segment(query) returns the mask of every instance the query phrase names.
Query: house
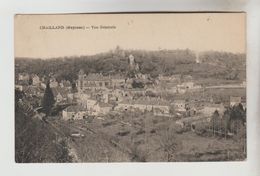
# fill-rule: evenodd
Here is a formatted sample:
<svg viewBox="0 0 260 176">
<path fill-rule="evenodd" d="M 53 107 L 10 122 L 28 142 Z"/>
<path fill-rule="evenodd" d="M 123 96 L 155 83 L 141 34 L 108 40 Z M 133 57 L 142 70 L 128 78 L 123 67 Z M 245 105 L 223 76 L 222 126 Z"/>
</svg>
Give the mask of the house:
<svg viewBox="0 0 260 176">
<path fill-rule="evenodd" d="M 146 90 L 141 88 L 137 88 L 133 89 L 125 89 L 121 92 L 123 92 L 123 96 L 125 97 L 132 98 L 135 96 L 145 96 L 146 92 Z"/>
<path fill-rule="evenodd" d="M 62 80 L 59 84 L 60 87 L 65 88 L 71 89 L 71 85 L 70 81 L 66 80 Z"/>
<path fill-rule="evenodd" d="M 25 85 L 29 85 L 30 77 L 28 73 L 19 73 L 16 78 L 15 81 L 16 84 Z"/>
<path fill-rule="evenodd" d="M 136 73 L 136 78 L 144 80 L 146 80 L 150 77 L 149 76 L 148 74 Z"/>
<path fill-rule="evenodd" d="M 98 115 L 100 112 L 100 108 L 98 104 L 97 100 L 92 99 L 88 99 L 87 102 L 87 110 L 88 114 L 93 115 Z"/>
<path fill-rule="evenodd" d="M 204 105 L 204 107 L 197 112 L 204 114 L 206 116 L 210 116 L 216 111 L 218 111 L 219 114 L 223 114 L 225 110 L 225 108 L 223 104 L 206 104 L 208 105 Z"/>
<path fill-rule="evenodd" d="M 86 75 L 83 70 L 81 70 L 79 71 L 77 87 L 78 87 L 78 92 L 81 92 L 85 90 L 93 90 L 91 91 L 106 89 L 109 87 L 111 87 L 111 80 L 108 76 L 104 76 L 101 74 L 90 74 Z"/>
<path fill-rule="evenodd" d="M 32 85 L 36 85 L 34 86 L 40 85 L 41 82 L 39 76 L 35 74 L 34 75 L 33 74 L 31 78 L 32 80 Z"/>
<path fill-rule="evenodd" d="M 177 85 L 177 92 L 181 94 L 186 93 L 188 91 L 192 92 L 195 91 L 199 91 L 203 88 L 202 87 L 201 85 L 195 85 L 194 82 L 190 81 L 188 82 L 184 82 L 181 84 Z"/>
<path fill-rule="evenodd" d="M 190 82 L 194 79 L 193 78 L 191 75 L 183 75 L 182 78 L 183 81 L 186 82 Z"/>
<path fill-rule="evenodd" d="M 124 91 L 123 89 L 115 89 L 113 90 L 108 92 L 108 102 L 115 102 L 122 101 L 124 97 L 125 92 Z"/>
<path fill-rule="evenodd" d="M 55 78 L 51 78 L 50 81 L 50 88 L 54 88 L 59 86 L 59 85 Z"/>
<path fill-rule="evenodd" d="M 15 89 L 18 90 L 23 91 L 23 86 L 21 85 L 15 85 Z"/>
<path fill-rule="evenodd" d="M 176 83 L 171 82 L 167 82 L 169 83 L 161 84 L 161 86 L 164 92 L 165 90 L 166 92 L 174 94 L 177 93 L 177 87 Z"/>
<path fill-rule="evenodd" d="M 41 82 L 40 85 L 41 87 L 45 89 L 46 88 L 46 84 Z"/>
<path fill-rule="evenodd" d="M 241 99 L 241 97 L 237 97 L 231 96 L 230 99 L 230 106 L 233 107 L 235 105 L 237 105 L 242 102 Z"/>
<path fill-rule="evenodd" d="M 175 111 L 180 112 L 185 112 L 186 110 L 186 101 L 184 100 L 174 100 L 173 104 Z"/>
<path fill-rule="evenodd" d="M 117 88 L 124 87 L 125 83 L 125 78 L 119 75 L 116 75 L 108 77 L 111 79 L 111 84 L 113 88 Z"/>
<path fill-rule="evenodd" d="M 150 112 L 158 112 L 160 111 L 161 113 L 168 114 L 170 110 L 168 102 L 158 98 L 139 98 L 141 99 L 134 100 L 130 99 L 126 99 L 118 103 L 118 104 L 115 108 L 115 110 L 124 111 L 129 111 L 137 109 L 143 112 L 147 111 Z"/>
<path fill-rule="evenodd" d="M 18 80 L 21 81 L 29 81 L 30 77 L 28 73 L 19 73 L 18 76 Z"/>
<path fill-rule="evenodd" d="M 43 97 L 44 93 L 44 90 L 42 88 L 35 86 L 23 86 L 23 90 L 25 93 L 26 94 L 32 96 L 34 96 Z"/>
<path fill-rule="evenodd" d="M 82 104 L 83 106 L 87 106 L 87 101 L 91 96 L 91 92 L 87 92 L 85 91 L 84 93 L 80 93 L 77 98 L 78 103 Z M 75 95 L 74 98 L 76 99 Z"/>
<path fill-rule="evenodd" d="M 165 82 L 178 83 L 181 81 L 181 75 L 177 74 L 175 75 L 165 76 L 161 74 L 158 76 L 158 80 L 161 82 Z"/>
<path fill-rule="evenodd" d="M 68 102 L 76 102 L 77 98 L 76 99 L 76 94 L 74 93 L 69 93 L 67 94 Z"/>
<path fill-rule="evenodd" d="M 197 123 L 205 122 L 208 123 L 211 121 L 211 117 L 199 115 L 200 116 L 196 116 L 184 118 L 181 119 L 176 121 L 175 123 L 182 128 L 186 127 L 190 127 L 192 130 L 192 126 L 193 126 Z"/>
<path fill-rule="evenodd" d="M 66 89 L 58 87 L 53 87 L 52 90 L 54 97 L 54 98 L 57 103 L 64 102 L 68 100 L 68 91 L 67 93 Z"/>
<path fill-rule="evenodd" d="M 76 106 L 70 106 L 63 110 L 62 113 L 62 118 L 65 120 L 71 120 L 69 119 L 73 120 L 84 119 L 86 117 L 87 113 L 85 108 L 79 105 L 74 105 Z"/>
</svg>

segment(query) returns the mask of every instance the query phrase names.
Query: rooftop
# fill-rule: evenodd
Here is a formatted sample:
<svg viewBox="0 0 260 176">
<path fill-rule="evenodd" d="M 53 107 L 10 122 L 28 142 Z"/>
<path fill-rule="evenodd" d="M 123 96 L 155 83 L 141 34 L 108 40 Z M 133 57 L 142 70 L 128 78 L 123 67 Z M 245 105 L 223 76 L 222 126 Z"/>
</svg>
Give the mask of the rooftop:
<svg viewBox="0 0 260 176">
<path fill-rule="evenodd" d="M 52 89 L 51 87 L 54 96 L 57 96 L 60 92 L 61 96 L 66 97 L 69 92 L 65 89 L 60 87 L 53 87 Z"/>
<path fill-rule="evenodd" d="M 66 108 L 66 111 L 69 112 L 76 112 L 83 111 L 87 110 L 83 107 L 79 105 L 73 105 L 75 106 L 70 106 Z"/>
<path fill-rule="evenodd" d="M 122 104 L 131 104 L 135 105 L 133 104 L 146 105 L 153 105 L 168 106 L 170 103 L 168 101 L 158 98 L 148 98 L 144 97 L 146 98 L 140 98 L 136 100 L 126 99 L 120 102 Z"/>
</svg>

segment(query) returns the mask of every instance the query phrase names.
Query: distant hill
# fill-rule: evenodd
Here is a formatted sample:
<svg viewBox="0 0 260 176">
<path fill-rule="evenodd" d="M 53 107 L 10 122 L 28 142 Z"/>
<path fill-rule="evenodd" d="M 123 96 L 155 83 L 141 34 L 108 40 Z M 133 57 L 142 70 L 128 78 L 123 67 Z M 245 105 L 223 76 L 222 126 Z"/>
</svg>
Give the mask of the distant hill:
<svg viewBox="0 0 260 176">
<path fill-rule="evenodd" d="M 117 48 L 116 50 L 90 56 L 81 56 L 47 59 L 45 60 L 41 59 L 19 58 L 15 58 L 15 68 L 16 74 L 22 72 L 34 73 L 40 75 L 47 75 L 50 73 L 54 74 L 58 80 L 62 79 L 73 80 L 77 79 L 78 70 L 82 69 L 87 73 L 101 73 L 105 75 L 110 74 L 127 74 L 129 71 L 129 63 L 128 58 L 131 53 L 135 57 L 135 62 L 139 64 L 140 72 L 145 74 L 149 74 L 154 77 L 158 76 L 158 74 L 170 75 L 175 74 L 182 74 L 184 75 L 189 74 L 196 78 L 211 78 L 233 80 L 243 80 L 246 76 L 246 58 L 245 54 L 236 54 L 232 53 L 211 51 L 203 52 L 196 56 L 196 53 L 188 49 L 184 50 L 168 50 L 154 51 L 132 50 L 124 50 Z"/>
</svg>

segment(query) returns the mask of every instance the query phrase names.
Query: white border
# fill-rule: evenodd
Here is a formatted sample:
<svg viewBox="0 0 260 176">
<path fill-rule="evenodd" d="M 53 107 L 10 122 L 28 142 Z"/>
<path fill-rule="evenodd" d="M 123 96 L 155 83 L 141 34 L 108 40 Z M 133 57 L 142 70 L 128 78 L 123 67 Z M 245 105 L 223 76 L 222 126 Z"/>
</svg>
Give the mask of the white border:
<svg viewBox="0 0 260 176">
<path fill-rule="evenodd" d="M 259 86 L 260 74 L 259 70 L 260 62 L 259 44 L 260 20 L 260 0 L 187 0 L 151 0 L 147 1 L 143 0 L 49 0 L 14 0 L 4 1 L 0 0 L 0 89 L 1 111 L 0 132 L 1 136 L 0 153 L 0 169 L 1 175 L 24 175 L 28 176 L 33 175 L 41 176 L 52 175 L 98 175 L 109 175 L 113 176 L 120 175 L 147 175 L 151 176 L 156 175 L 194 175 L 205 176 L 209 175 L 214 176 L 234 175 L 239 176 L 260 176 L 260 151 L 259 147 L 260 142 L 257 134 L 260 134 L 259 111 Z M 192 163 L 132 163 L 92 164 L 15 164 L 14 159 L 14 84 L 13 82 L 14 74 L 13 24 L 14 14 L 19 13 L 75 13 L 98 12 L 118 12 L 143 11 L 247 11 L 248 35 L 248 41 L 247 46 L 248 50 L 247 69 L 247 81 L 248 131 L 248 157 L 246 162 L 214 162 Z"/>
</svg>

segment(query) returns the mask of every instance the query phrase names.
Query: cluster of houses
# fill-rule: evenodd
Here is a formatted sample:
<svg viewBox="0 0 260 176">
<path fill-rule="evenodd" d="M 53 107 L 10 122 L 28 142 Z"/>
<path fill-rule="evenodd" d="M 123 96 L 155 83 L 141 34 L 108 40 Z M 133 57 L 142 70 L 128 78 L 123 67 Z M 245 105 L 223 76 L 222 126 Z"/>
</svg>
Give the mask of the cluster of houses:
<svg viewBox="0 0 260 176">
<path fill-rule="evenodd" d="M 190 92 L 203 92 L 204 88 L 200 85 L 194 83 L 192 76 L 188 75 L 159 75 L 156 79 L 151 79 L 150 75 L 139 73 L 139 65 L 135 62 L 134 55 L 129 55 L 129 69 L 135 71 L 135 76 L 132 78 L 119 74 L 108 75 L 106 76 L 99 73 L 91 73 L 87 74 L 82 70 L 79 71 L 78 76 L 78 80 L 76 81 L 77 91 L 72 91 L 72 83 L 66 80 L 62 80 L 59 82 L 52 76 L 49 80 L 50 84 L 56 103 L 67 103 L 76 102 L 77 105 L 70 106 L 63 110 L 62 115 L 63 119 L 83 119 L 89 116 L 103 116 L 112 111 L 122 112 L 131 111 L 151 112 L 157 115 L 167 115 L 171 114 L 183 116 L 195 116 L 198 112 L 208 116 L 216 110 L 224 109 L 222 104 L 217 104 L 207 103 L 202 106 L 199 106 L 192 102 L 181 98 L 168 101 L 160 95 L 163 93 L 176 94 L 181 95 Z M 35 74 L 19 73 L 16 80 L 16 88 L 22 90 L 29 95 L 41 97 L 43 96 L 46 85 L 46 77 L 40 77 Z M 243 103 L 241 97 L 230 97 L 230 104 L 232 106 L 238 103 Z M 142 86 L 135 86 L 134 83 Z"/>
<path fill-rule="evenodd" d="M 41 77 L 35 74 L 21 73 L 20 72 L 17 76 L 16 81 L 15 88 L 19 90 L 24 92 L 28 97 L 36 97 L 41 98 L 44 96 L 44 92 L 46 87 L 47 77 L 43 76 L 44 77 Z M 75 96 L 72 90 L 72 85 L 70 81 L 66 80 L 61 80 L 59 83 L 54 76 L 51 76 L 48 80 L 54 96 L 56 103 L 68 102 L 72 102 L 75 101 Z"/>
<path fill-rule="evenodd" d="M 167 76 L 161 75 L 156 79 L 152 81 L 149 75 L 143 74 L 139 72 L 139 65 L 135 62 L 134 55 L 129 55 L 129 69 L 135 71 L 135 76 L 131 78 L 118 74 L 105 76 L 99 73 L 95 74 L 91 73 L 85 74 L 83 70 L 79 71 L 77 83 L 77 95 L 76 95 L 78 104 L 73 108 L 69 108 L 65 109 L 63 115 L 64 119 L 68 119 L 83 118 L 87 115 L 100 116 L 105 115 L 111 111 L 134 111 L 138 110 L 142 112 L 152 112 L 155 114 L 170 114 L 170 109 L 174 106 L 177 112 L 182 112 L 186 111 L 185 106 L 185 100 L 177 100 L 170 102 L 159 96 L 152 97 L 148 95 L 148 91 L 157 95 L 161 92 L 177 93 L 181 94 L 187 91 L 195 91 L 203 88 L 202 87 L 194 84 L 191 76 L 187 76 L 183 79 L 180 75 L 175 75 Z M 134 83 L 144 85 L 140 87 L 134 87 Z M 78 109 L 84 109 L 84 113 L 81 111 L 75 111 Z M 190 80 L 188 81 L 181 81 L 183 80 Z"/>
<path fill-rule="evenodd" d="M 203 129 L 210 124 L 217 119 L 213 119 L 213 116 L 216 112 L 218 116 L 218 121 L 221 121 L 220 126 L 223 126 L 225 122 L 226 123 L 227 123 L 224 118 L 225 111 L 227 110 L 227 107 L 232 108 L 239 105 L 242 105 L 244 113 L 245 111 L 246 113 L 246 101 L 245 97 L 238 97 L 230 96 L 229 104 L 227 105 L 226 105 L 222 103 L 216 104 L 208 103 L 197 109 L 195 114 L 187 116 L 187 118 L 182 118 L 176 121 L 176 125 L 182 128 L 190 128 L 191 130 L 195 130 L 195 128 L 199 128 L 196 126 L 200 126 Z"/>
</svg>

